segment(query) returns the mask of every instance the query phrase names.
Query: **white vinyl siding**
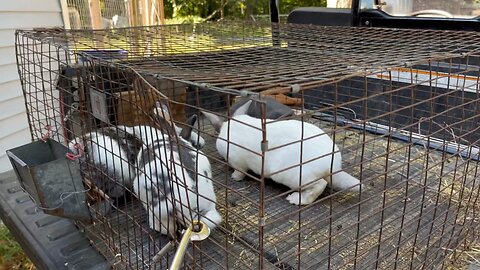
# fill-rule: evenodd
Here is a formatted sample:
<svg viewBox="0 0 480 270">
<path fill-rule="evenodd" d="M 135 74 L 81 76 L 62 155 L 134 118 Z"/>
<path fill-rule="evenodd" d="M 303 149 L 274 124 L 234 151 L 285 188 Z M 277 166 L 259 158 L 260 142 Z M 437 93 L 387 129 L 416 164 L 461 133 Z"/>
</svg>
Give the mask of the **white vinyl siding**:
<svg viewBox="0 0 480 270">
<path fill-rule="evenodd" d="M 14 34 L 16 29 L 30 29 L 40 27 L 64 27 L 61 5 L 61 0 L 37 0 L 33 1 L 29 0 L 4 0 L 0 2 L 0 128 L 0 172 L 10 170 L 11 166 L 5 153 L 6 150 L 29 142 L 31 137 L 28 127 L 27 119 L 22 91 L 16 64 L 15 47 L 15 36 Z"/>
</svg>

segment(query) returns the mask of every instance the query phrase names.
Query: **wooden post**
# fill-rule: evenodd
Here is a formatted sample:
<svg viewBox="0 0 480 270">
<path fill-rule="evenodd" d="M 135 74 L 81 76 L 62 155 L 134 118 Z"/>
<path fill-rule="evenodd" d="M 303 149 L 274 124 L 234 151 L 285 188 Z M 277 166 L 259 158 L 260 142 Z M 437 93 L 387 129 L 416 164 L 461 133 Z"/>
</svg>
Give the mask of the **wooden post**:
<svg viewBox="0 0 480 270">
<path fill-rule="evenodd" d="M 166 24 L 165 23 L 165 11 L 164 0 L 158 0 L 158 4 L 159 10 L 158 8 L 159 14 L 159 23 L 162 25 Z"/>
<path fill-rule="evenodd" d="M 149 17 L 149 25 L 153 25 L 156 24 L 156 0 L 151 0 L 150 8 Z"/>
<path fill-rule="evenodd" d="M 102 29 L 102 18 L 100 6 L 100 1 L 98 0 L 88 0 L 90 12 L 91 24 L 92 29 Z M 94 33 L 95 42 L 95 46 L 100 49 L 104 48 L 103 35 L 97 32 Z"/>
<path fill-rule="evenodd" d="M 90 15 L 91 21 L 91 25 L 93 29 L 101 29 L 102 27 L 102 19 L 100 7 L 99 0 L 89 0 Z"/>
<path fill-rule="evenodd" d="M 137 26 L 139 25 L 138 20 L 138 5 L 139 7 L 137 0 L 130 0 L 129 3 L 129 9 L 128 7 L 129 13 L 129 25 L 132 26 Z"/>
<path fill-rule="evenodd" d="M 158 24 L 163 25 L 165 24 L 164 5 L 164 1 L 162 0 L 153 0 L 154 7 L 155 12 L 151 14 L 154 14 L 155 16 L 157 25 Z M 154 23 L 155 21 L 152 17 L 152 21 L 150 22 Z"/>
<path fill-rule="evenodd" d="M 150 15 L 150 5 L 149 0 L 141 0 L 142 4 L 141 7 L 142 5 L 142 25 L 147 26 L 145 25 L 150 25 L 149 18 L 150 18 L 149 13 Z"/>
<path fill-rule="evenodd" d="M 67 29 L 71 29 L 71 26 L 69 16 L 69 10 L 68 5 L 66 0 L 60 0 L 60 3 L 62 12 L 62 16 L 64 24 L 64 28 Z"/>
</svg>

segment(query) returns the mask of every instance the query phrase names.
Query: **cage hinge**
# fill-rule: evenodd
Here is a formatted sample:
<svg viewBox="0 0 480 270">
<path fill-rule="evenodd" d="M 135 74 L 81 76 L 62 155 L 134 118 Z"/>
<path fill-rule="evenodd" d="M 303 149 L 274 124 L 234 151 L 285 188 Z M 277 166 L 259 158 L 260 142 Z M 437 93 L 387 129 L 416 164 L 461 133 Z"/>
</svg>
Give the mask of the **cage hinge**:
<svg viewBox="0 0 480 270">
<path fill-rule="evenodd" d="M 261 142 L 261 151 L 263 152 L 267 152 L 268 150 L 268 140 L 264 140 L 266 141 Z"/>
</svg>

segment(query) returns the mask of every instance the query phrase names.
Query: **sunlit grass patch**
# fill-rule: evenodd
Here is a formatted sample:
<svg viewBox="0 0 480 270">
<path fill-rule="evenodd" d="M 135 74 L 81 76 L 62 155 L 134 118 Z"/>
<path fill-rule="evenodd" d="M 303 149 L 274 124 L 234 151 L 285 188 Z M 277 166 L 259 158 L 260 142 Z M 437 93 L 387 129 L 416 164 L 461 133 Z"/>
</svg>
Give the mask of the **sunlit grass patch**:
<svg viewBox="0 0 480 270">
<path fill-rule="evenodd" d="M 35 269 L 34 265 L 30 261 L 23 251 L 19 243 L 15 240 L 6 226 L 2 224 L 0 227 L 0 270 L 32 269 Z"/>
</svg>

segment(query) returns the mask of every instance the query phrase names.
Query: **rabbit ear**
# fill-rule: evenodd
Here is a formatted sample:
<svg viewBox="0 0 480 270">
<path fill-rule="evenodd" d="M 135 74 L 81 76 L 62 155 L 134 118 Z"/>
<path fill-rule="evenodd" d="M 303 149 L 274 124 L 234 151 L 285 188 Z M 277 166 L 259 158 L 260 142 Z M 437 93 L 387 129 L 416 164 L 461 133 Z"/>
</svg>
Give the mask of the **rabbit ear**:
<svg viewBox="0 0 480 270">
<path fill-rule="evenodd" d="M 202 111 L 202 114 L 210 121 L 214 128 L 215 128 L 216 132 L 220 132 L 220 130 L 223 124 L 226 120 L 227 119 L 222 119 L 222 118 L 214 114 L 208 112 Z"/>
<path fill-rule="evenodd" d="M 251 103 L 252 105 L 252 100 L 250 100 L 248 101 L 237 109 L 238 110 L 235 110 L 232 116 L 234 117 L 236 116 L 243 115 L 247 114 L 248 109 L 249 110 Z"/>
<path fill-rule="evenodd" d="M 163 104 L 158 101 L 157 101 L 153 110 L 153 115 L 156 121 L 156 123 L 162 131 L 164 131 L 171 135 L 175 134 L 173 119 L 171 117 L 168 109 L 168 105 Z"/>
<path fill-rule="evenodd" d="M 197 120 L 197 115 L 195 113 L 186 120 L 186 126 L 182 129 L 179 136 L 186 140 L 190 140 L 193 128 Z"/>
<path fill-rule="evenodd" d="M 155 116 L 162 118 L 168 122 L 172 121 L 171 120 L 171 117 L 167 105 L 157 101 L 153 110 Z"/>
</svg>

